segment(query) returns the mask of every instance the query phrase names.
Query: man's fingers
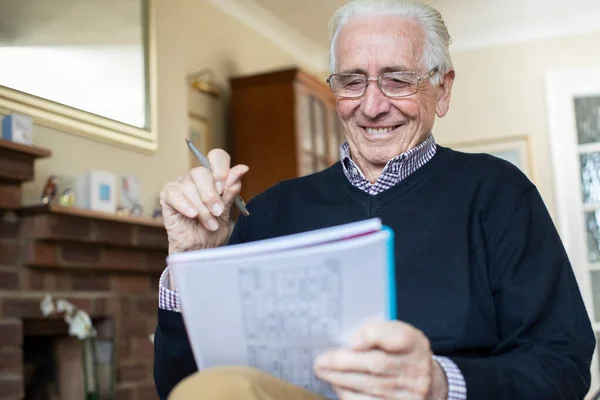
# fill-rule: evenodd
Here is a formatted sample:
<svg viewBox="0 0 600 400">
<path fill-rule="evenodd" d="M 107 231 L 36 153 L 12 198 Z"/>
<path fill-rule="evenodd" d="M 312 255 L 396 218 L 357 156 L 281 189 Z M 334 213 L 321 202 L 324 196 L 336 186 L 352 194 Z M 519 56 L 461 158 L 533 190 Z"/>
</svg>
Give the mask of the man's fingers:
<svg viewBox="0 0 600 400">
<path fill-rule="evenodd" d="M 228 153 L 223 150 L 219 149 L 212 149 L 207 155 L 210 165 L 214 179 L 215 184 L 215 188 L 218 195 L 222 195 L 225 187 L 225 183 L 229 174 L 230 168 L 231 159 Z"/>
<path fill-rule="evenodd" d="M 226 190 L 228 188 L 240 180 L 244 174 L 245 174 L 249 171 L 249 167 L 245 165 L 241 164 L 233 167 L 230 171 L 226 181 L 225 186 Z"/>
<path fill-rule="evenodd" d="M 235 165 L 230 171 L 225 184 L 225 188 L 222 197 L 223 203 L 230 205 L 233 201 L 236 196 L 240 193 L 242 185 L 241 184 L 241 179 L 250 169 L 245 165 Z"/>
<path fill-rule="evenodd" d="M 380 350 L 375 350 L 360 352 L 344 349 L 338 349 L 325 352 L 318 357 L 315 362 L 315 370 L 319 371 L 323 370 L 345 372 L 358 372 L 376 375 L 392 375 L 396 374 L 401 370 L 402 366 L 407 364 L 408 360 L 404 360 L 399 356 L 389 355 Z"/>
<path fill-rule="evenodd" d="M 318 373 L 318 377 L 334 386 L 339 391 L 347 391 L 346 398 L 353 399 L 407 399 L 422 400 L 426 395 L 426 389 L 419 387 L 415 389 L 409 379 L 401 377 L 382 377 L 366 374 L 329 371 Z M 340 396 L 341 400 L 345 398 Z"/>
<path fill-rule="evenodd" d="M 189 175 L 186 175 L 175 181 L 175 185 L 176 189 L 183 194 L 186 199 L 193 207 L 197 212 L 204 208 L 203 204 L 198 191 L 194 183 Z"/>
<path fill-rule="evenodd" d="M 214 217 L 218 217 L 223 213 L 224 207 L 223 203 L 215 187 L 215 183 L 212 172 L 206 168 L 202 167 L 191 169 L 190 174 L 189 174 L 199 195 L 202 202 Z"/>
<path fill-rule="evenodd" d="M 360 327 L 351 340 L 351 345 L 353 349 L 362 350 L 378 348 L 391 353 L 401 353 L 410 352 L 416 350 L 424 350 L 429 351 L 430 347 L 429 342 L 425 335 L 420 331 L 414 327 L 406 323 L 399 321 L 380 320 L 378 321 L 370 321 Z"/>
<path fill-rule="evenodd" d="M 337 394 L 339 400 L 381 400 L 381 398 L 375 397 L 361 393 L 359 393 L 349 390 L 340 388 L 336 388 L 335 390 Z"/>
<path fill-rule="evenodd" d="M 216 231 L 219 227 L 218 221 L 216 220 L 203 202 L 197 188 L 190 178 L 184 180 L 179 185 L 180 190 L 188 201 L 193 204 L 197 212 L 198 218 L 203 225 L 210 231 Z"/>
<path fill-rule="evenodd" d="M 167 209 L 173 209 L 178 213 L 186 216 L 189 218 L 195 218 L 199 214 L 195 206 L 190 202 L 179 188 L 177 184 L 172 183 L 165 186 L 160 196 L 160 200 L 161 206 Z"/>
</svg>

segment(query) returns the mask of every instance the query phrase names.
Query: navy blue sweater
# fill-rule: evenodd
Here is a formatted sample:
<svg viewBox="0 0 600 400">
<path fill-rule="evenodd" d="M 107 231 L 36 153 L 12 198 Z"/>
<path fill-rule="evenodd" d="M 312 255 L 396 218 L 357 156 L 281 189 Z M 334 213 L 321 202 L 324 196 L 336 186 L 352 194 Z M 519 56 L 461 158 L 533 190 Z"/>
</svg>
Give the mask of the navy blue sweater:
<svg viewBox="0 0 600 400">
<path fill-rule="evenodd" d="M 395 230 L 397 298 L 398 318 L 421 329 L 429 338 L 434 354 L 450 357 L 457 365 L 466 379 L 468 399 L 542 400 L 547 399 L 582 399 L 590 386 L 590 364 L 595 344 L 595 338 L 571 266 L 553 223 L 535 186 L 514 165 L 487 155 L 463 154 L 440 146 L 432 160 L 397 185 L 375 196 L 362 192 L 348 182 L 339 163 L 320 173 L 280 183 L 254 198 L 248 205 L 251 215 L 238 221 L 229 243 L 248 242 L 376 217 Z M 159 394 L 163 400 L 178 382 L 196 370 L 181 316 L 174 312 L 159 310 L 155 339 L 155 380 Z"/>
</svg>

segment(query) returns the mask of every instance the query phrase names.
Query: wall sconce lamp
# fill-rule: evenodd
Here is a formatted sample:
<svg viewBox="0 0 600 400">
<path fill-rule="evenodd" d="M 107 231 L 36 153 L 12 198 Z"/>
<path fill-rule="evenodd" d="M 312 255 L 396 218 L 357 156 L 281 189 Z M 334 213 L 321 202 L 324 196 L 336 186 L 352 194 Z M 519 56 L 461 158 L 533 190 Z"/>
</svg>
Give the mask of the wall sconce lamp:
<svg viewBox="0 0 600 400">
<path fill-rule="evenodd" d="M 214 71 L 210 69 L 205 69 L 189 75 L 188 80 L 192 86 L 192 87 L 201 92 L 215 98 L 220 98 L 220 90 L 218 86 L 214 83 Z"/>
</svg>

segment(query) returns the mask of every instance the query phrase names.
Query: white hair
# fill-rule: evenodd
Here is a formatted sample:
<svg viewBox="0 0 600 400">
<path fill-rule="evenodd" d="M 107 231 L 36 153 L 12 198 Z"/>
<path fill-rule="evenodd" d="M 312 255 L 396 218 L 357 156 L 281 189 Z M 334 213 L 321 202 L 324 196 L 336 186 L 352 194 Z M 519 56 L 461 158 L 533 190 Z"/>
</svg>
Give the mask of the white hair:
<svg viewBox="0 0 600 400">
<path fill-rule="evenodd" d="M 329 22 L 330 42 L 329 56 L 331 73 L 336 73 L 335 43 L 341 29 L 353 18 L 359 16 L 396 16 L 410 19 L 420 24 L 424 30 L 425 38 L 424 53 L 421 62 L 428 71 L 438 66 L 438 73 L 431 77 L 432 84 L 438 84 L 441 77 L 453 68 L 449 47 L 452 40 L 444 21 L 439 11 L 430 5 L 413 0 L 351 0 L 336 11 Z"/>
</svg>

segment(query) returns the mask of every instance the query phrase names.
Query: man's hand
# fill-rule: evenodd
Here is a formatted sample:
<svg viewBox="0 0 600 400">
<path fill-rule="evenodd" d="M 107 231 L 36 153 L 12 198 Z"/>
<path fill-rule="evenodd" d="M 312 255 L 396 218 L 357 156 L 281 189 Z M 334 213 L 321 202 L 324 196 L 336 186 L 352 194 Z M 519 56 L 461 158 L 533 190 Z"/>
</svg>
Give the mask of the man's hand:
<svg viewBox="0 0 600 400">
<path fill-rule="evenodd" d="M 241 178 L 248 171 L 248 167 L 244 165 L 230 166 L 230 157 L 224 150 L 216 149 L 209 152 L 207 156 L 211 166 L 210 170 L 204 167 L 194 168 L 188 173 L 165 185 L 160 195 L 164 224 L 167 231 L 169 244 L 169 254 L 180 252 L 222 246 L 226 241 L 229 234 L 229 219 L 230 209 L 235 198 L 241 192 Z"/>
<path fill-rule="evenodd" d="M 446 400 L 448 390 L 446 377 L 438 363 L 433 360 L 429 341 L 423 333 L 411 325 L 397 321 L 376 321 L 367 323 L 357 331 L 352 340 L 349 349 L 340 349 L 327 352 L 318 357 L 315 363 L 315 372 L 318 377 L 332 384 L 341 400 L 400 399 L 431 400 Z"/>
</svg>

